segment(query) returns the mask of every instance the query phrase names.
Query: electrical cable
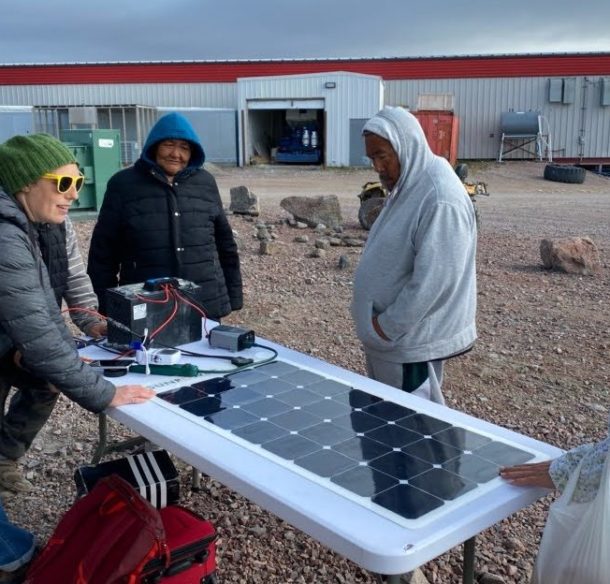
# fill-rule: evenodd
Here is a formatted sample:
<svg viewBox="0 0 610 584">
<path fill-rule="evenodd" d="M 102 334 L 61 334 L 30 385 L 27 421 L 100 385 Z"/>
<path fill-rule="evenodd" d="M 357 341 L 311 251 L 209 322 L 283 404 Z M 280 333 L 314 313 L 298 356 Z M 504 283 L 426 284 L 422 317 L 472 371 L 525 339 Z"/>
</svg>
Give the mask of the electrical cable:
<svg viewBox="0 0 610 584">
<path fill-rule="evenodd" d="M 176 316 L 178 312 L 178 302 L 175 297 L 172 296 L 174 303 L 170 314 L 165 321 L 160 324 L 150 335 L 150 342 L 163 330 L 171 323 Z"/>
<path fill-rule="evenodd" d="M 273 361 L 277 358 L 278 352 L 274 349 L 270 347 L 256 343 L 252 347 L 258 347 L 269 351 L 273 354 L 269 357 L 258 361 L 253 361 L 247 364 L 237 366 L 235 369 L 229 370 L 205 370 L 199 369 L 200 374 L 217 373 L 231 374 L 242 370 L 247 369 L 258 367 Z"/>
<path fill-rule="evenodd" d="M 145 366 L 145 374 L 149 376 L 151 372 L 148 359 L 148 353 L 146 347 L 146 342 L 148 335 L 148 330 L 146 327 L 144 330 L 144 337 L 141 344 L 142 346 L 142 350 L 144 351 L 145 359 L 144 368 Z"/>
<path fill-rule="evenodd" d="M 95 344 L 100 348 L 121 357 L 131 354 L 137 349 L 145 352 L 145 363 L 141 365 L 134 365 L 130 367 L 130 371 L 148 373 L 160 372 L 157 374 L 180 375 L 179 371 L 188 372 L 187 376 L 193 376 L 193 370 L 197 370 L 196 375 L 214 373 L 234 373 L 249 368 L 260 366 L 276 359 L 278 354 L 276 350 L 270 347 L 256 343 L 251 345 L 271 352 L 271 356 L 260 361 L 255 361 L 247 357 L 231 355 L 220 355 L 200 353 L 175 347 L 156 341 L 155 337 L 172 322 L 178 311 L 178 303 L 182 302 L 198 312 L 203 318 L 206 337 L 210 336 L 206 329 L 207 316 L 204 309 L 199 302 L 184 291 L 179 291 L 170 284 L 164 284 L 160 287 L 165 293 L 164 299 L 153 299 L 138 295 L 137 298 L 143 301 L 158 304 L 166 304 L 173 299 L 173 306 L 171 312 L 161 324 L 149 334 L 148 328 L 144 330 L 144 335 L 140 335 L 122 323 L 108 317 L 104 317 L 109 323 L 141 340 L 134 341 L 128 351 L 114 349 L 101 341 Z M 162 347 L 181 351 L 183 355 L 192 357 L 227 360 L 236 366 L 231 370 L 201 369 L 194 365 L 188 364 L 166 365 L 150 365 L 147 350 L 153 342 Z"/>
<path fill-rule="evenodd" d="M 107 316 L 100 315 L 100 317 L 106 319 L 107 322 L 120 330 L 129 334 L 133 337 L 137 338 L 141 344 L 144 344 L 146 337 L 144 337 L 139 333 L 131 329 L 121 322 Z M 175 302 L 173 310 L 163 323 L 153 331 L 147 337 L 151 343 L 157 334 L 171 322 L 177 313 L 177 307 Z M 164 285 L 165 297 L 162 299 L 153 299 L 138 295 L 136 297 L 144 302 L 160 304 L 165 304 L 170 301 L 171 297 L 170 292 L 170 288 L 168 285 Z M 110 353 L 118 353 L 119 351 L 113 349 L 108 346 L 99 346 Z"/>
<path fill-rule="evenodd" d="M 182 301 L 193 308 L 199 311 L 202 316 L 203 320 L 203 327 L 206 338 L 209 334 L 207 327 L 207 314 L 205 308 L 196 299 L 191 296 L 185 291 L 175 289 L 175 292 Z M 183 294 L 185 298 L 182 297 Z"/>
<path fill-rule="evenodd" d="M 164 304 L 168 302 L 170 298 L 171 293 L 169 285 L 164 285 L 160 288 L 165 292 L 165 297 L 162 299 L 155 299 L 148 297 L 142 296 L 138 294 L 135 294 L 135 297 L 143 302 L 147 303 L 156 304 Z"/>
<path fill-rule="evenodd" d="M 254 344 L 253 346 L 261 348 L 270 351 L 273 355 L 259 361 L 250 361 L 249 363 L 237 366 L 232 369 L 202 369 L 195 365 L 187 363 L 183 364 L 167 365 L 149 365 L 147 371 L 147 366 L 141 364 L 129 366 L 129 372 L 163 375 L 191 377 L 208 374 L 233 374 L 243 370 L 258 367 L 273 361 L 277 358 L 278 353 L 275 349 L 261 344 Z"/>
<path fill-rule="evenodd" d="M 133 348 L 126 351 L 117 349 L 106 344 L 108 339 L 103 339 L 95 343 L 91 343 L 96 345 L 99 348 L 107 352 L 117 355 L 124 355 L 126 356 L 133 352 Z"/>
<path fill-rule="evenodd" d="M 277 358 L 278 354 L 277 350 L 276 350 L 271 347 L 257 343 L 255 343 L 251 346 L 261 348 L 269 351 L 273 354 L 272 358 L 270 358 L 264 361 L 257 364 L 258 365 L 265 363 L 266 363 Z"/>
</svg>

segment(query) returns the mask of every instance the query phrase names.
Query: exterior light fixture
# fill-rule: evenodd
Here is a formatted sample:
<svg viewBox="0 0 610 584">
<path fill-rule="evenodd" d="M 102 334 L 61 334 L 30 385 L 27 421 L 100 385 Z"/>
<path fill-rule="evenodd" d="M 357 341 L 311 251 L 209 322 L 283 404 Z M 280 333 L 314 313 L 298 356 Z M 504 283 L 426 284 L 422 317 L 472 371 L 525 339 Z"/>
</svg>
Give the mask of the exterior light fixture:
<svg viewBox="0 0 610 584">
<path fill-rule="evenodd" d="M 336 87 L 336 82 L 332 81 L 328 81 L 324 83 L 324 87 L 327 89 L 335 89 Z"/>
</svg>

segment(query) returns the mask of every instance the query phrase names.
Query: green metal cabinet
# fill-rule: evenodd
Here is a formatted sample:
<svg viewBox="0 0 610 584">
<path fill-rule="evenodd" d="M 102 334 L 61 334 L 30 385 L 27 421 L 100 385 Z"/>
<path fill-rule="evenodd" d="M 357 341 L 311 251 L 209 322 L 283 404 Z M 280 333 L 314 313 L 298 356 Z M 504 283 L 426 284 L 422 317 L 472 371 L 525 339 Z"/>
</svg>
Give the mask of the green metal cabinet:
<svg viewBox="0 0 610 584">
<path fill-rule="evenodd" d="M 102 129 L 72 129 L 60 131 L 60 139 L 74 154 L 81 171 L 85 177 L 85 183 L 79 195 L 79 199 L 71 206 L 75 210 L 91 210 L 98 211 L 102 204 L 107 183 L 110 177 L 122 168 L 120 155 L 121 149 L 120 132 L 116 130 Z"/>
</svg>

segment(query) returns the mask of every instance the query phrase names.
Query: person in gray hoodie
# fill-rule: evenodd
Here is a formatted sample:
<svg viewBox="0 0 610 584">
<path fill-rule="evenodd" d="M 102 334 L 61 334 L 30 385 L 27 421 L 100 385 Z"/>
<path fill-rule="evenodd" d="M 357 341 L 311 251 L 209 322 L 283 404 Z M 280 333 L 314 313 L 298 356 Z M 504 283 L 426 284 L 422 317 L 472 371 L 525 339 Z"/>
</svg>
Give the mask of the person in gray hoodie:
<svg viewBox="0 0 610 584">
<path fill-rule="evenodd" d="M 364 348 L 368 376 L 376 380 L 439 403 L 445 403 L 441 390 L 444 360 L 470 350 L 476 338 L 476 245 L 477 237 L 474 210 L 464 187 L 448 162 L 431 151 L 421 126 L 415 117 L 401 107 L 386 107 L 367 122 L 363 129 L 367 155 L 389 194 L 382 211 L 372 227 L 354 278 L 352 312 L 358 337 Z"/>
</svg>

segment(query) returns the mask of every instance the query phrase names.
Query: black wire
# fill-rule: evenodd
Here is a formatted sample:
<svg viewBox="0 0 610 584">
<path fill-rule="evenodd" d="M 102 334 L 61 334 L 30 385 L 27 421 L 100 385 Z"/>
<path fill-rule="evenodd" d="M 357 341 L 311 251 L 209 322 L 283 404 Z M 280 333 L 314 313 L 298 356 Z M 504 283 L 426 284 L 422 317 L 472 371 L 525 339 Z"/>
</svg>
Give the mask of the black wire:
<svg viewBox="0 0 610 584">
<path fill-rule="evenodd" d="M 215 355 L 205 354 L 166 345 L 162 343 L 156 343 L 164 348 L 180 350 L 183 355 L 197 357 L 218 359 L 233 360 L 236 356 Z M 278 354 L 276 350 L 270 347 L 256 343 L 251 346 L 261 348 L 269 351 L 273 353 L 273 356 L 261 362 L 262 363 L 266 363 L 270 359 L 276 359 Z M 252 366 L 260 364 L 259 363 L 254 362 L 247 367 Z"/>
<path fill-rule="evenodd" d="M 257 343 L 253 343 L 252 347 L 257 347 L 272 352 L 271 356 L 260 361 L 254 361 L 245 365 L 237 366 L 233 369 L 222 371 L 215 370 L 211 371 L 207 371 L 199 368 L 200 374 L 211 373 L 222 373 L 229 375 L 251 368 L 255 368 L 266 364 L 275 360 L 279 353 L 271 347 Z M 158 343 L 164 347 L 181 351 L 183 355 L 207 358 L 232 360 L 236 356 L 229 356 L 207 355 L 187 350 L 183 350 L 178 348 Z M 93 343 L 108 352 L 119 355 L 124 355 L 126 351 L 121 351 L 113 349 L 103 344 L 105 340 L 100 340 Z"/>
<path fill-rule="evenodd" d="M 230 360 L 234 359 L 234 356 L 214 355 L 199 353 L 193 351 L 181 349 L 165 345 L 162 343 L 156 343 L 166 348 L 180 350 L 182 354 L 189 356 L 205 358 L 221 359 Z"/>
<path fill-rule="evenodd" d="M 125 349 L 122 350 L 116 349 L 106 344 L 107 340 L 101 340 L 94 344 L 98 347 L 110 353 L 120 355 L 124 355 L 127 353 L 134 351 L 134 349 L 130 347 L 125 346 Z"/>
<path fill-rule="evenodd" d="M 278 354 L 276 350 L 271 347 L 257 343 L 255 343 L 251 346 L 256 347 L 258 347 L 272 352 L 273 356 L 270 358 L 262 362 L 265 363 L 269 361 L 269 360 L 273 360 L 277 358 Z"/>
</svg>

